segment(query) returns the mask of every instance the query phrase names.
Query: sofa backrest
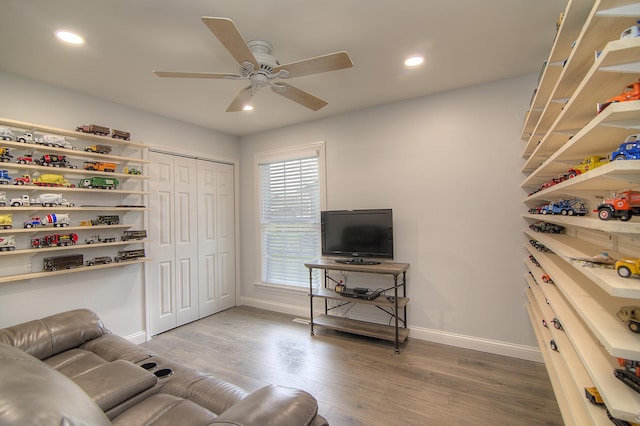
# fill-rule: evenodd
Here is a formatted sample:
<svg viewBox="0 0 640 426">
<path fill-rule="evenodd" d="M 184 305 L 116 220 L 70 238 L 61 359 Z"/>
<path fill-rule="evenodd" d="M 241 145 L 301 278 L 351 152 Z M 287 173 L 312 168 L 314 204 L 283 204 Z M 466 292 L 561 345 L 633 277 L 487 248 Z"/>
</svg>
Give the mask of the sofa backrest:
<svg viewBox="0 0 640 426">
<path fill-rule="evenodd" d="M 88 309 L 78 309 L 57 314 L 37 320 L 30 321 L 0 330 L 0 342 L 13 346 L 39 359 L 45 359 L 68 349 L 76 347 L 88 341 L 110 333 L 96 314 Z"/>
<path fill-rule="evenodd" d="M 106 426 L 112 424 L 95 402 L 77 385 L 70 379 L 51 368 L 45 364 L 15 347 L 0 342 L 0 402 L 0 424 L 25 426 L 32 425 Z"/>
</svg>

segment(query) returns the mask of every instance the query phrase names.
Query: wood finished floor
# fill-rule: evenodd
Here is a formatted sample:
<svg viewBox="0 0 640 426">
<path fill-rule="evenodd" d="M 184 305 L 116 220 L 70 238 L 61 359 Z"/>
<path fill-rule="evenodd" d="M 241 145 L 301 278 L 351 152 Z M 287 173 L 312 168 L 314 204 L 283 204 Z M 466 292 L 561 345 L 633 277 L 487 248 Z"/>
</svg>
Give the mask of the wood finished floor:
<svg viewBox="0 0 640 426">
<path fill-rule="evenodd" d="M 410 339 L 401 348 L 401 354 L 395 355 L 392 343 L 318 328 L 314 337 L 310 336 L 308 325 L 292 321 L 296 317 L 247 307 L 237 307 L 161 334 L 143 345 L 159 354 L 215 375 L 252 392 L 269 383 L 305 389 L 319 400 L 319 411 L 333 426 L 382 425 L 557 425 L 563 424 L 545 368 L 543 364 Z"/>
</svg>

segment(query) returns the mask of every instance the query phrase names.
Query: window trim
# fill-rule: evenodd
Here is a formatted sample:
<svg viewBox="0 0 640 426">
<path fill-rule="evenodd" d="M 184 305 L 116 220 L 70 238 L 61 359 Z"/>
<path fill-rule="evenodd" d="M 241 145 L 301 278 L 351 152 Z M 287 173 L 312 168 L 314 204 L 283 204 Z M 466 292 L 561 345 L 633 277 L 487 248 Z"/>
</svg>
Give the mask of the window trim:
<svg viewBox="0 0 640 426">
<path fill-rule="evenodd" d="M 326 210 L 326 153 L 324 140 L 318 142 L 286 148 L 261 152 L 254 154 L 255 193 L 254 222 L 255 226 L 254 230 L 255 266 L 255 274 L 254 285 L 266 289 L 283 292 L 290 292 L 298 294 L 303 290 L 308 290 L 308 284 L 300 285 L 290 285 L 266 282 L 262 280 L 262 233 L 260 213 L 261 201 L 261 180 L 260 165 L 265 163 L 290 160 L 301 158 L 308 156 L 317 155 L 318 159 L 320 206 L 321 211 Z"/>
</svg>

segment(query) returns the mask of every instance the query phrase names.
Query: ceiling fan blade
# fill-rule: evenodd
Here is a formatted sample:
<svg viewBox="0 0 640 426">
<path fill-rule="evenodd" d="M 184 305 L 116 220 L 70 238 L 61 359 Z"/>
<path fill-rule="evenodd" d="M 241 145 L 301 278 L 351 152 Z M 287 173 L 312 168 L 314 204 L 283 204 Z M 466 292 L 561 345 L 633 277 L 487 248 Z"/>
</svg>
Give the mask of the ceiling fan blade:
<svg viewBox="0 0 640 426">
<path fill-rule="evenodd" d="M 257 70 L 260 66 L 232 20 L 227 18 L 211 17 L 202 17 L 202 20 L 209 29 L 220 41 L 239 64 L 241 65 L 245 62 L 249 62 L 253 64 Z"/>
<path fill-rule="evenodd" d="M 284 97 L 308 108 L 314 111 L 317 111 L 328 104 L 327 102 L 308 93 L 289 84 L 280 81 L 275 84 L 276 88 L 272 86 L 272 90 L 276 93 Z M 278 90 L 278 87 L 284 87 L 284 90 Z"/>
<path fill-rule="evenodd" d="M 245 106 L 251 101 L 252 96 L 252 92 L 251 90 L 252 86 L 251 85 L 244 88 L 238 93 L 236 97 L 227 108 L 226 112 L 234 112 L 243 111 Z"/>
<path fill-rule="evenodd" d="M 279 66 L 273 69 L 273 72 L 276 73 L 280 70 L 287 70 L 289 73 L 289 77 L 297 77 L 353 67 L 353 64 L 347 52 L 343 51 L 326 55 L 308 59 L 292 63 Z"/>
<path fill-rule="evenodd" d="M 213 79 L 236 78 L 240 78 L 241 76 L 234 74 L 217 73 L 197 72 L 175 72 L 157 71 L 153 71 L 156 75 L 160 77 L 179 78 L 190 78 Z"/>
</svg>

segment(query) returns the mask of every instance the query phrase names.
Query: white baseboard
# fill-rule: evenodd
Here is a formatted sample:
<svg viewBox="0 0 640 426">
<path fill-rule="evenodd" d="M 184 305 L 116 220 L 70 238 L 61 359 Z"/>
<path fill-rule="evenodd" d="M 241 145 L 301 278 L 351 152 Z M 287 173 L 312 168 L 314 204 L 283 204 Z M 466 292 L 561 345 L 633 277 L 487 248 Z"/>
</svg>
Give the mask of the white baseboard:
<svg viewBox="0 0 640 426">
<path fill-rule="evenodd" d="M 309 307 L 302 307 L 259 299 L 255 298 L 241 297 L 240 303 L 237 305 L 242 305 L 288 314 L 309 318 Z"/>
<path fill-rule="evenodd" d="M 505 356 L 537 362 L 543 362 L 542 356 L 539 348 L 500 341 L 476 337 L 417 327 L 410 327 L 410 333 L 409 338 L 421 340 L 485 352 Z"/>
<path fill-rule="evenodd" d="M 141 344 L 146 342 L 147 340 L 145 331 L 139 331 L 139 332 L 126 336 L 125 338 L 133 343 L 137 344 Z"/>
<path fill-rule="evenodd" d="M 410 332 L 409 338 L 437 343 L 495 354 L 505 356 L 537 362 L 543 362 L 542 356 L 539 348 L 535 347 L 476 337 L 418 327 L 409 326 Z M 243 297 L 240 304 L 257 308 L 309 318 L 309 308 L 274 302 L 259 299 Z"/>
</svg>

